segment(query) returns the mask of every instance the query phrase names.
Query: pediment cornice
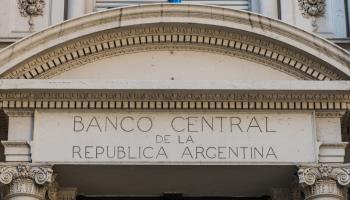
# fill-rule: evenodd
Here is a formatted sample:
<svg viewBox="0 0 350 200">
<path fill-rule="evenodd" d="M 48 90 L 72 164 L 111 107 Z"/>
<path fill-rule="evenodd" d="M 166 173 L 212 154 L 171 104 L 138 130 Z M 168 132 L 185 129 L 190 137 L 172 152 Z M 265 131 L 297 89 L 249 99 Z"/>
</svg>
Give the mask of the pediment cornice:
<svg viewBox="0 0 350 200">
<path fill-rule="evenodd" d="M 273 81 L 253 82 L 255 81 L 211 82 L 191 81 L 187 82 L 179 81 L 90 81 L 86 80 L 64 81 L 40 80 L 3 80 L 0 86 L 0 108 L 5 109 L 105 109 L 142 110 L 220 110 L 224 111 L 237 110 L 262 111 L 266 110 L 275 111 L 320 111 L 345 112 L 350 110 L 350 104 L 349 83 L 340 81 L 325 82 L 285 81 Z"/>
<path fill-rule="evenodd" d="M 24 78 L 28 79 L 37 78 L 49 78 L 76 67 L 92 62 L 109 57 L 145 51 L 174 50 L 203 51 L 238 57 L 262 64 L 284 72 L 297 78 L 309 80 L 348 80 L 350 75 L 350 57 L 347 52 L 323 39 L 278 21 L 250 13 L 208 6 L 159 4 L 125 8 L 96 13 L 72 20 L 50 28 L 24 39 L 0 52 L 0 78 Z"/>
</svg>

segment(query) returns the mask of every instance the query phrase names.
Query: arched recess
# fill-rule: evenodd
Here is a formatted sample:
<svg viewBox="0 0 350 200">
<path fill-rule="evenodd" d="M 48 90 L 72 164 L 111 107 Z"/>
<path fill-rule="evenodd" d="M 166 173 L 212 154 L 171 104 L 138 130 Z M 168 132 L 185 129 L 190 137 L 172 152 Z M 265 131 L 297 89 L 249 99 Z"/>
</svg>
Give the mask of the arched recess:
<svg viewBox="0 0 350 200">
<path fill-rule="evenodd" d="M 323 39 L 277 20 L 270 19 L 253 13 L 216 7 L 195 5 L 156 4 L 115 9 L 91 14 L 59 24 L 32 35 L 12 45 L 0 52 L 0 78 L 11 79 L 21 78 L 30 79 L 44 79 L 53 77 L 61 73 L 83 65 L 107 58 L 125 54 L 149 51 L 175 50 L 217 53 L 240 58 L 271 67 L 299 79 L 314 80 L 350 80 L 350 55 L 344 50 Z"/>
</svg>

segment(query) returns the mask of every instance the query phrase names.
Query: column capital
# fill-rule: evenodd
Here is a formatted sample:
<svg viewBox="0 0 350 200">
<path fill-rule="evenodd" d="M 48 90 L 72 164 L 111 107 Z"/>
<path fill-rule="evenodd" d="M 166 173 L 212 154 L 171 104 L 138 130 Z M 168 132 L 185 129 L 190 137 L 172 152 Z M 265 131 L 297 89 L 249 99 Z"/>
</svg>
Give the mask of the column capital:
<svg viewBox="0 0 350 200">
<path fill-rule="evenodd" d="M 42 200 L 44 200 L 47 189 L 48 184 L 51 183 L 53 171 L 50 166 L 39 166 L 27 164 L 9 165 L 0 165 L 0 183 L 5 184 L 5 199 L 9 199 L 16 196 L 28 196 L 36 198 Z"/>
<path fill-rule="evenodd" d="M 301 166 L 298 171 L 299 181 L 300 184 L 304 185 L 308 185 L 310 186 L 315 184 L 317 180 L 333 180 L 337 182 L 339 184 L 343 186 L 348 186 L 350 182 L 350 165 L 337 165 L 319 164 L 321 165 L 311 166 Z"/>
<path fill-rule="evenodd" d="M 301 166 L 298 171 L 299 182 L 304 190 L 305 199 L 309 200 L 314 199 L 337 199 L 342 200 L 346 198 L 346 187 L 348 187 L 350 183 L 350 165 L 338 165 L 318 164 L 320 165 L 306 166 Z"/>
</svg>

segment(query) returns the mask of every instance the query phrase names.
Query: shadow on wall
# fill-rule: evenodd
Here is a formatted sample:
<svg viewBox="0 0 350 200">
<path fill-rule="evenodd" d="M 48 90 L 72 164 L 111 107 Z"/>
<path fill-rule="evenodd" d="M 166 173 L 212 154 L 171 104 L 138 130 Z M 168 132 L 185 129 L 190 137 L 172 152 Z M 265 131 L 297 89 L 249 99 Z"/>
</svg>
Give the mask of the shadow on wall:
<svg viewBox="0 0 350 200">
<path fill-rule="evenodd" d="M 342 120 L 342 141 L 350 143 L 350 112 L 347 112 L 344 116 Z M 350 163 L 350 146 L 348 145 L 345 152 L 345 163 Z M 349 197 L 350 199 L 350 196 Z"/>
<path fill-rule="evenodd" d="M 79 196 L 75 199 L 80 200 L 271 200 L 271 198 L 266 196 L 260 197 L 183 197 L 182 194 L 176 194 L 178 193 L 174 194 L 164 194 L 163 196 L 155 197 L 91 197 Z"/>
<path fill-rule="evenodd" d="M 8 136 L 8 116 L 3 112 L 5 111 L 0 111 L 0 141 L 7 140 Z M 5 162 L 4 148 L 3 145 L 0 145 L 0 162 Z"/>
</svg>

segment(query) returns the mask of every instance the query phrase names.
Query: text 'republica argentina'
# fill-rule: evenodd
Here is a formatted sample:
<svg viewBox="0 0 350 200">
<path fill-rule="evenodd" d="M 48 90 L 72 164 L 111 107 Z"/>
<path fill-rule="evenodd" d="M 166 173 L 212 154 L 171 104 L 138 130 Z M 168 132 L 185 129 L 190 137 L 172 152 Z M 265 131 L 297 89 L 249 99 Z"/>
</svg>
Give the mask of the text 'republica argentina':
<svg viewBox="0 0 350 200">
<path fill-rule="evenodd" d="M 278 160 L 278 152 L 274 147 L 267 144 L 261 145 L 250 145 L 238 143 L 234 141 L 218 145 L 211 144 L 210 140 L 204 141 L 201 135 L 208 134 L 214 137 L 218 137 L 223 134 L 274 134 L 276 131 L 270 122 L 270 118 L 266 116 L 217 116 L 206 116 L 176 115 L 164 118 L 154 115 L 144 115 L 140 116 L 130 115 L 87 116 L 81 115 L 77 115 L 73 117 L 73 132 L 85 135 L 90 133 L 97 134 L 109 134 L 126 135 L 130 134 L 142 136 L 147 135 L 153 136 L 142 141 L 144 145 L 125 145 L 122 138 L 116 138 L 114 145 L 74 145 L 72 151 L 72 159 L 98 159 L 103 158 L 109 160 L 180 160 L 185 161 L 198 160 L 262 160 L 266 159 L 271 160 Z M 171 145 L 177 145 L 175 154 Z"/>
</svg>

